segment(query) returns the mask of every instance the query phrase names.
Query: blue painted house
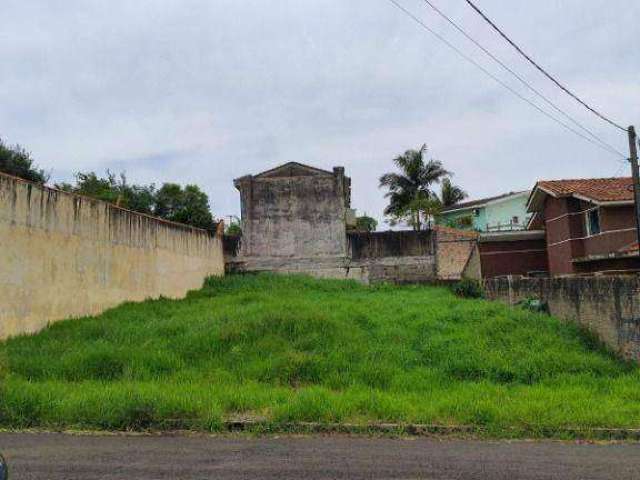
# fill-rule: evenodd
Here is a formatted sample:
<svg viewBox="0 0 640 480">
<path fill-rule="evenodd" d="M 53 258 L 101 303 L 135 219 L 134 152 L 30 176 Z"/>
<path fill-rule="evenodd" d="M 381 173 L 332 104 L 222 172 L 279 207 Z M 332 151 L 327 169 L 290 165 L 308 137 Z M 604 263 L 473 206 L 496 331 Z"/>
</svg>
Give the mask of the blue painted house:
<svg viewBox="0 0 640 480">
<path fill-rule="evenodd" d="M 522 230 L 526 229 L 530 214 L 527 211 L 527 200 L 531 191 L 511 192 L 497 196 L 460 203 L 446 208 L 442 211 L 439 223 L 456 228 L 474 230 L 481 232 Z"/>
</svg>

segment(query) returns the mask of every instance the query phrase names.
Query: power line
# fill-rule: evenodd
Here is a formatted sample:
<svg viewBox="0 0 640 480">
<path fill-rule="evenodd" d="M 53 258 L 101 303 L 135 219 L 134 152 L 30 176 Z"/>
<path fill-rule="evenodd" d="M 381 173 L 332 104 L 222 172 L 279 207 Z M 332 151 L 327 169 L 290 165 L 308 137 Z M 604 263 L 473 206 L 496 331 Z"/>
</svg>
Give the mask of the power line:
<svg viewBox="0 0 640 480">
<path fill-rule="evenodd" d="M 619 151 L 614 147 L 603 140 L 590 130 L 581 124 L 574 118 L 552 102 L 552 101 L 529 83 L 519 74 L 512 69 L 498 58 L 490 51 L 471 36 L 467 32 L 429 0 L 423 0 L 426 4 L 449 23 L 457 30 L 503 68 L 509 72 L 531 91 L 538 96 L 554 109 L 578 127 L 610 150 L 623 158 L 626 158 L 624 154 Z"/>
<path fill-rule="evenodd" d="M 627 128 L 625 128 L 619 124 L 611 120 L 581 99 L 575 94 L 556 79 L 537 63 L 528 55 L 513 41 L 481 10 L 470 0 L 465 0 L 491 27 L 513 47 L 528 61 L 562 90 L 590 111 L 603 120 L 615 127 L 626 132 L 627 132 Z"/>
<path fill-rule="evenodd" d="M 464 59 L 473 65 L 513 94 L 537 110 L 541 113 L 573 133 L 578 136 L 609 153 L 614 154 L 609 149 L 596 142 L 592 139 L 586 136 L 552 115 L 508 85 L 493 74 L 477 62 L 463 52 L 445 38 L 429 27 L 425 23 L 395 0 L 389 0 L 393 5 L 415 21 L 415 22 L 442 42 Z"/>
</svg>

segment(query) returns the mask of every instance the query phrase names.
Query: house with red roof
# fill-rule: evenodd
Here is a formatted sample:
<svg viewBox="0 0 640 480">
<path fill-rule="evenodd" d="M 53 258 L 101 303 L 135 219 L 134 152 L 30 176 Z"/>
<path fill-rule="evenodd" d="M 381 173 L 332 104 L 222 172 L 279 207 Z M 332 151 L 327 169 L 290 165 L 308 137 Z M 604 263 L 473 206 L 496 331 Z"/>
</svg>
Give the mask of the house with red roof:
<svg viewBox="0 0 640 480">
<path fill-rule="evenodd" d="M 590 178 L 592 179 L 546 180 L 537 182 L 530 195 L 527 204 L 527 211 L 532 214 L 529 221 L 529 230 L 544 230 L 548 262 L 548 270 L 551 275 L 632 273 L 640 271 L 640 258 L 638 251 L 632 178 Z"/>
</svg>

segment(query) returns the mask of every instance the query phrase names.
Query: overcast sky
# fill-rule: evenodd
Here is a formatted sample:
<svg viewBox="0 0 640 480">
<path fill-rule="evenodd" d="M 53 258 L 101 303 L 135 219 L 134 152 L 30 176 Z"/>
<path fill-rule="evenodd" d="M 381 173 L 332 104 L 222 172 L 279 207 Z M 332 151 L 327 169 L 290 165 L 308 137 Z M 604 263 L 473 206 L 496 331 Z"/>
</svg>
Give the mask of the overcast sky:
<svg viewBox="0 0 640 480">
<path fill-rule="evenodd" d="M 459 57 L 384 0 L 3 0 L 0 12 L 0 137 L 10 143 L 20 143 L 31 151 L 40 166 L 51 172 L 53 181 L 69 180 L 76 170 L 125 170 L 130 180 L 139 183 L 161 182 L 198 183 L 209 195 L 217 217 L 239 213 L 239 197 L 231 181 L 244 174 L 257 173 L 289 160 L 326 168 L 343 165 L 352 180 L 353 207 L 381 219 L 385 202 L 376 178 L 392 168 L 391 159 L 400 152 L 427 143 L 432 156 L 442 161 L 472 198 L 529 188 L 538 179 L 613 176 L 627 170 L 615 157 L 582 140 L 546 118 Z M 622 124 L 640 124 L 640 1 L 632 0 L 476 0 L 479 5 L 538 61 L 583 97 Z M 592 130 L 625 153 L 628 149 L 626 136 L 582 109 L 522 60 L 461 0 L 432 0 L 468 32 Z M 397 0 L 528 98 L 532 95 L 419 0 Z"/>
</svg>

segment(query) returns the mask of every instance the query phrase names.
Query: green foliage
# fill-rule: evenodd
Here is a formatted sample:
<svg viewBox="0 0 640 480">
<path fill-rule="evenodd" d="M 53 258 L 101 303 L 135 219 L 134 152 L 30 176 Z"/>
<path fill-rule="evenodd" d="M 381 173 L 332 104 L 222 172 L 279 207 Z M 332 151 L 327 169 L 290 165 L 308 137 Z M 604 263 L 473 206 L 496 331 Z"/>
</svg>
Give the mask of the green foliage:
<svg viewBox="0 0 640 480">
<path fill-rule="evenodd" d="M 157 191 L 156 200 L 155 214 L 163 218 L 173 221 L 187 224 L 206 229 L 212 229 L 214 223 L 209 204 L 208 196 L 195 185 L 188 185 L 183 188 L 180 185 L 171 183 L 166 183 Z"/>
<path fill-rule="evenodd" d="M 48 175 L 41 169 L 35 165 L 30 153 L 18 145 L 12 146 L 6 145 L 0 137 L 0 172 L 6 173 L 26 180 L 42 184 L 48 182 Z"/>
<path fill-rule="evenodd" d="M 378 223 L 375 219 L 365 214 L 365 215 L 357 217 L 356 221 L 356 225 L 355 230 L 362 232 L 372 232 L 377 229 Z"/>
<path fill-rule="evenodd" d="M 237 237 L 242 236 L 242 230 L 241 225 L 237 222 L 233 222 L 226 227 L 225 234 L 229 236 L 235 236 Z"/>
<path fill-rule="evenodd" d="M 100 177 L 94 172 L 77 172 L 75 184 L 64 183 L 56 184 L 56 188 L 66 191 L 99 199 L 133 211 L 154 215 L 168 220 L 182 223 L 205 229 L 214 229 L 214 222 L 209 203 L 208 196 L 195 185 L 188 185 L 184 188 L 174 183 L 165 183 L 160 189 L 156 189 L 155 185 L 141 185 L 129 184 L 124 172 L 118 176 L 107 170 L 105 177 Z"/>
<path fill-rule="evenodd" d="M 447 177 L 442 180 L 441 193 L 441 197 L 440 199 L 443 207 L 449 207 L 457 204 L 468 197 L 468 194 L 458 186 L 454 185 L 449 177 Z"/>
<path fill-rule="evenodd" d="M 442 206 L 438 198 L 428 198 L 418 194 L 406 207 L 399 209 L 397 214 L 392 214 L 389 223 L 393 226 L 401 223 L 405 223 L 411 226 L 414 230 L 419 231 L 422 227 L 431 228 L 433 222 L 437 222 L 440 216 Z"/>
<path fill-rule="evenodd" d="M 111 203 L 126 209 L 148 214 L 154 214 L 155 196 L 156 193 L 154 185 L 144 186 L 128 184 L 125 173 L 121 173 L 118 178 L 114 173 L 107 170 L 105 177 L 98 177 L 95 172 L 78 172 L 76 175 L 76 181 L 74 185 L 68 183 L 56 184 L 56 188 L 73 193 L 87 196 Z"/>
<path fill-rule="evenodd" d="M 439 183 L 442 179 L 450 174 L 443 166 L 441 162 L 437 160 L 423 161 L 427 148 L 425 144 L 418 150 L 409 150 L 392 160 L 401 173 L 386 173 L 379 178 L 379 186 L 388 190 L 384 197 L 389 198 L 389 205 L 385 208 L 384 214 L 392 218 L 391 222 L 403 221 L 413 212 L 409 222 L 415 230 L 421 230 L 422 220 L 415 202 L 436 201 L 438 197 L 431 188 L 434 183 Z"/>
<path fill-rule="evenodd" d="M 453 291 L 458 297 L 467 298 L 482 298 L 484 294 L 482 286 L 480 282 L 476 280 L 468 278 L 464 278 L 453 286 Z"/>
<path fill-rule="evenodd" d="M 471 215 L 464 215 L 464 216 L 446 219 L 445 224 L 448 227 L 463 230 L 474 230 L 474 217 Z"/>
<path fill-rule="evenodd" d="M 267 274 L 210 278 L 202 289 L 191 292 L 185 300 L 163 299 L 119 306 L 101 315 L 56 323 L 37 335 L 17 337 L 0 344 L 0 357 L 7 360 L 6 376 L 0 388 L 0 427 L 14 428 L 145 429 L 192 429 L 217 432 L 228 417 L 265 418 L 272 429 L 284 428 L 282 422 L 405 422 L 456 425 L 471 424 L 494 436 L 551 436 L 565 427 L 639 427 L 640 419 L 639 369 L 617 360 L 578 328 L 549 316 L 479 300 L 459 300 L 447 288 L 385 285 L 371 288 L 353 282 Z"/>
</svg>

